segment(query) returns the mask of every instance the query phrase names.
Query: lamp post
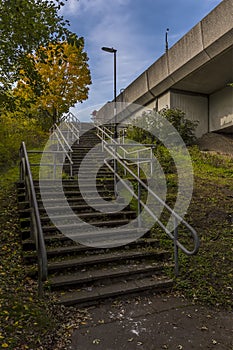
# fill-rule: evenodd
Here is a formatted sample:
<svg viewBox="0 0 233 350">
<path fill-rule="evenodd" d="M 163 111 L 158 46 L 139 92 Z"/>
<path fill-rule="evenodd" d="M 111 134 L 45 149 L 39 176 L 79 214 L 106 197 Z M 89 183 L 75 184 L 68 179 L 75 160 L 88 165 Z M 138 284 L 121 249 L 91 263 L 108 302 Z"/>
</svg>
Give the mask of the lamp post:
<svg viewBox="0 0 233 350">
<path fill-rule="evenodd" d="M 117 50 L 113 48 L 107 47 L 102 47 L 102 50 L 106 52 L 113 53 L 114 55 L 114 139 L 117 139 L 118 137 L 117 129 L 116 110 L 116 56 Z"/>
<path fill-rule="evenodd" d="M 167 54 L 168 50 L 168 36 L 169 28 L 166 29 L 165 38 L 165 51 Z"/>
</svg>

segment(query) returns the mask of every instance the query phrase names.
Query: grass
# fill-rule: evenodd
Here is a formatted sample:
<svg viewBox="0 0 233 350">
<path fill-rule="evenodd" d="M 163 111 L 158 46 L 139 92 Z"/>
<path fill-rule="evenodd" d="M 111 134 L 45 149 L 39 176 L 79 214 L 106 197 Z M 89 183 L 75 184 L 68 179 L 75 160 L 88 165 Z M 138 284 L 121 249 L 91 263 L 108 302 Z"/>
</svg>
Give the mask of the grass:
<svg viewBox="0 0 233 350">
<path fill-rule="evenodd" d="M 0 190 L 0 207 L 1 211 L 0 222 L 0 253 L 1 257 L 0 272 L 1 279 L 0 298 L 0 348 L 17 349 L 36 349 L 37 343 L 35 339 L 41 337 L 54 327 L 54 322 L 49 310 L 48 304 L 40 300 L 37 296 L 37 283 L 31 279 L 27 278 L 22 260 L 19 223 L 17 213 L 16 189 L 14 183 L 18 178 L 19 174 L 18 167 L 14 167 L 7 172 L 1 175 Z"/>
<path fill-rule="evenodd" d="M 192 201 L 187 214 L 187 219 L 196 229 L 199 235 L 201 243 L 198 255 L 190 259 L 185 256 L 181 255 L 181 276 L 177 281 L 177 288 L 193 299 L 213 305 L 231 309 L 233 305 L 233 300 L 232 296 L 233 288 L 232 282 L 233 276 L 233 248 L 232 244 L 233 226 L 233 212 L 232 208 L 233 188 L 233 158 L 207 153 L 202 153 L 195 149 L 192 152 L 195 177 L 194 190 Z"/>
<path fill-rule="evenodd" d="M 191 203 L 185 218 L 196 230 L 200 239 L 200 248 L 198 254 L 192 257 L 188 257 L 181 252 L 179 258 L 180 270 L 180 274 L 176 281 L 176 290 L 195 301 L 232 310 L 233 304 L 233 300 L 232 296 L 233 288 L 232 282 L 233 276 L 233 248 L 232 244 L 233 226 L 233 212 L 232 208 L 233 196 L 233 158 L 231 157 L 214 154 L 200 152 L 195 146 L 190 151 L 193 160 L 194 176 L 194 189 Z M 165 246 L 172 245 L 163 233 L 160 238 Z"/>
</svg>

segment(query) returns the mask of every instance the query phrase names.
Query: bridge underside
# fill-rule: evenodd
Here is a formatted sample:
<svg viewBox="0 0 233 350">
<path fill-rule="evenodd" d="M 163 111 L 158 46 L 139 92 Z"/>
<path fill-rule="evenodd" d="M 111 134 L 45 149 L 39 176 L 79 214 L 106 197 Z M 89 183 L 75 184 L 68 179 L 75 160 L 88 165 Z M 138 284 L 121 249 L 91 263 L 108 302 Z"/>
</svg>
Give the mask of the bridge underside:
<svg viewBox="0 0 233 350">
<path fill-rule="evenodd" d="M 232 0 L 223 0 L 219 5 L 194 27 L 162 56 L 156 61 L 134 81 L 117 96 L 117 101 L 136 104 L 150 108 L 156 108 L 158 111 L 167 106 L 171 108 L 181 108 L 186 114 L 187 118 L 200 121 L 197 130 L 197 136 L 213 131 L 217 131 L 232 132 L 233 126 L 233 88 L 228 85 L 233 82 L 233 24 L 232 20 L 233 10 L 233 5 Z M 98 113 L 97 118 L 104 120 L 109 111 L 108 105 L 104 105 Z"/>
<path fill-rule="evenodd" d="M 228 83 L 233 82 L 233 46 L 227 50 L 219 55 L 213 58 L 205 64 L 198 69 L 192 72 L 180 81 L 174 84 L 173 88 L 180 90 L 206 94 L 210 95 L 220 90 L 224 87 L 226 87 Z"/>
</svg>

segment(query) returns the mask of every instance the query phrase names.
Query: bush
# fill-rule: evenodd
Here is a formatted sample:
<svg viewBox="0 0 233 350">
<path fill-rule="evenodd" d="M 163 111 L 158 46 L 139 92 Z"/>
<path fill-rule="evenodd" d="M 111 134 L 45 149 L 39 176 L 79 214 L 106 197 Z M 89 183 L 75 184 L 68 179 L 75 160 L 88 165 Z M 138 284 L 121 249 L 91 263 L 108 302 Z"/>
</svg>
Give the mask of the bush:
<svg viewBox="0 0 233 350">
<path fill-rule="evenodd" d="M 134 123 L 128 127 L 127 134 L 128 138 L 140 143 L 147 144 L 145 143 L 161 144 L 161 141 L 154 135 L 160 135 L 164 138 L 171 136 L 166 134 L 166 130 L 164 131 L 161 123 L 161 118 L 158 118 L 158 113 L 154 110 L 153 110 L 149 112 L 143 112 L 142 115 L 136 118 Z M 159 115 L 167 119 L 174 127 L 180 135 L 186 145 L 190 145 L 194 143 L 196 139 L 195 132 L 198 122 L 189 120 L 185 118 L 185 113 L 179 109 L 175 109 L 163 108 L 159 113 Z"/>
<path fill-rule="evenodd" d="M 185 117 L 185 112 L 179 109 L 175 109 L 163 108 L 159 113 L 162 117 L 166 118 L 175 128 L 178 132 L 186 145 L 193 145 L 196 140 L 195 132 L 196 128 L 198 125 L 198 121 L 192 121 L 186 118 Z"/>
<path fill-rule="evenodd" d="M 156 142 L 156 138 L 153 133 L 153 131 L 156 127 L 156 115 L 153 110 L 150 112 L 143 112 L 142 115 L 134 119 L 133 123 L 128 127 L 127 132 L 127 138 L 136 142 L 144 144 L 155 144 Z"/>
<path fill-rule="evenodd" d="M 22 141 L 25 142 L 28 149 L 41 146 L 47 138 L 47 134 L 43 132 L 37 121 L 35 119 L 27 117 L 17 114 L 6 112 L 1 114 L 0 119 L 0 166 L 2 169 L 6 169 L 14 164 L 19 158 L 19 149 Z"/>
</svg>

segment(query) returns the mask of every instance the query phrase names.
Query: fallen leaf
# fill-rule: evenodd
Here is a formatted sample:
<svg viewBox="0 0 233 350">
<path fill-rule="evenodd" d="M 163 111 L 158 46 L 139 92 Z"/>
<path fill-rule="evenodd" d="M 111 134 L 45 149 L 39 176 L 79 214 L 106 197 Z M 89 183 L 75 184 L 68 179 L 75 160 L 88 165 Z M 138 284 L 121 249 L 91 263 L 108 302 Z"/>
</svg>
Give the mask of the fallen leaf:
<svg viewBox="0 0 233 350">
<path fill-rule="evenodd" d="M 102 319 L 103 320 L 98 320 L 98 323 L 103 324 L 106 322 Z"/>
</svg>

